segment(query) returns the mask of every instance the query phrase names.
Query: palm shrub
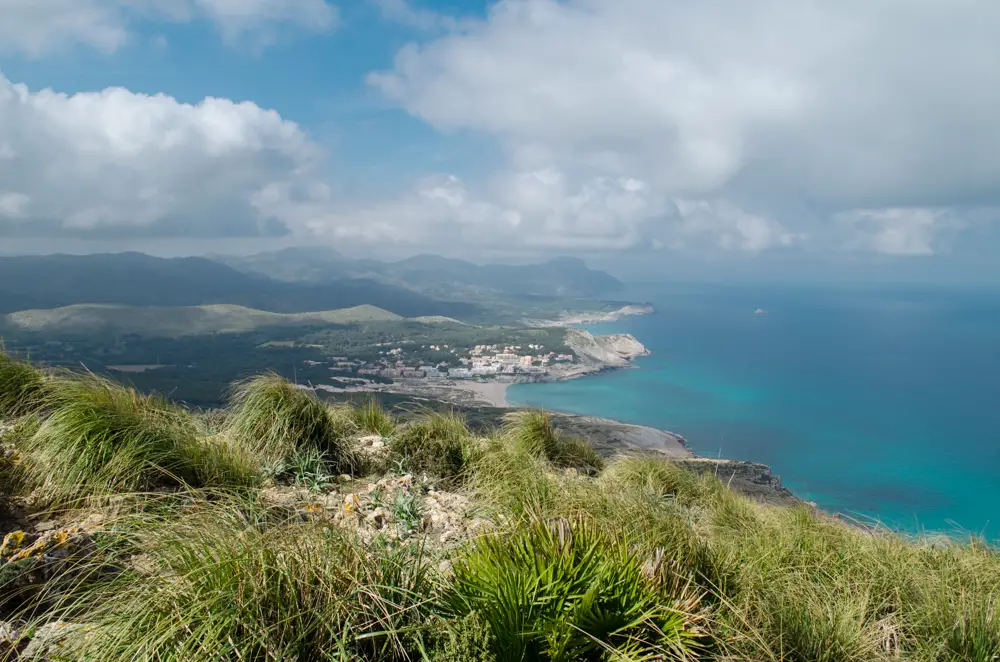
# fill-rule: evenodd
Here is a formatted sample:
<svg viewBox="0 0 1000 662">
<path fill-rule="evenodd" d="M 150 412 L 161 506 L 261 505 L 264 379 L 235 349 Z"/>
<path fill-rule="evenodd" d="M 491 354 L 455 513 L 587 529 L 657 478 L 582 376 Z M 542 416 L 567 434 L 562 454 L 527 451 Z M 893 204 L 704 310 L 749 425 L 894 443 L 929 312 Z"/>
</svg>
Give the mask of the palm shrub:
<svg viewBox="0 0 1000 662">
<path fill-rule="evenodd" d="M 0 419 L 9 418 L 16 418 L 33 413 L 41 407 L 45 399 L 46 385 L 46 377 L 42 372 L 28 363 L 9 357 L 1 344 L 0 347 Z"/>
<path fill-rule="evenodd" d="M 348 440 L 354 430 L 345 417 L 337 415 L 311 393 L 303 390 L 278 375 L 272 373 L 255 377 L 236 383 L 230 392 L 230 408 L 223 433 L 230 441 L 258 459 L 261 466 L 272 466 L 285 462 L 302 448 L 315 448 L 326 457 L 334 470 L 342 471 L 350 468 L 352 463 Z"/>
<path fill-rule="evenodd" d="M 583 518 L 573 520 L 533 521 L 511 532 L 487 535 L 474 541 L 453 563 L 454 579 L 440 599 L 446 613 L 460 618 L 476 611 L 489 629 L 498 660 L 693 659 L 700 647 L 704 623 L 699 594 L 686 582 L 677 580 L 666 563 L 656 562 L 645 564 L 623 538 Z"/>
<path fill-rule="evenodd" d="M 425 597 L 431 590 L 427 564 L 418 546 L 364 545 L 345 532 L 315 523 L 292 522 L 276 523 L 268 512 L 244 503 L 225 502 L 201 506 L 178 520 L 153 522 L 136 536 L 147 562 L 140 568 L 123 568 L 119 576 L 82 596 L 64 616 L 85 613 L 89 629 L 72 636 L 62 647 L 70 659 L 114 661 L 157 660 L 161 662 L 384 659 L 411 659 L 418 656 L 412 633 L 421 629 L 429 608 Z"/>
<path fill-rule="evenodd" d="M 403 425 L 392 438 L 390 446 L 394 458 L 409 471 L 415 473 L 424 473 L 441 478 L 448 485 L 459 485 L 467 476 L 471 464 L 477 456 L 478 444 L 471 434 L 463 417 L 454 413 L 449 414 L 432 412 L 424 414 L 420 419 Z"/>
<path fill-rule="evenodd" d="M 51 392 L 46 398 L 48 413 L 34 433 L 19 444 L 25 459 L 27 480 L 42 490 L 40 496 L 53 502 L 64 503 L 92 495 L 146 490 L 161 486 L 197 485 L 199 481 L 197 465 L 204 452 L 198 438 L 199 427 L 191 416 L 156 396 L 141 394 L 133 389 L 94 375 L 62 377 L 52 384 Z"/>
</svg>

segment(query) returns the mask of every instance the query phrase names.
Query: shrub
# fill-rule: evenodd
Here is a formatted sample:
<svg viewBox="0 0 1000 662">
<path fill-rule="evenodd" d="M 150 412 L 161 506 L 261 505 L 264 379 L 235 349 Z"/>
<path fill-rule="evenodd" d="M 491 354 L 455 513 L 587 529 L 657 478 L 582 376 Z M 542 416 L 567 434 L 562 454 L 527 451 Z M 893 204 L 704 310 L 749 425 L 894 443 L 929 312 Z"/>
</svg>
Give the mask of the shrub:
<svg viewBox="0 0 1000 662">
<path fill-rule="evenodd" d="M 531 523 L 510 533 L 488 535 L 476 541 L 454 561 L 454 580 L 441 599 L 447 613 L 461 617 L 477 611 L 491 632 L 497 657 L 501 660 L 656 659 L 691 659 L 700 647 L 704 618 L 700 611 L 698 595 L 686 584 L 678 583 L 660 566 L 646 567 L 622 539 L 584 519 Z"/>
<path fill-rule="evenodd" d="M 342 416 L 338 416 L 314 396 L 275 374 L 267 374 L 236 383 L 231 392 L 231 408 L 227 418 L 224 433 L 232 442 L 257 458 L 262 466 L 271 466 L 285 462 L 301 448 L 314 448 L 323 453 L 336 471 L 348 470 L 353 464 L 347 441 L 353 430 Z"/>
<path fill-rule="evenodd" d="M 178 521 L 156 523 L 139 538 L 148 560 L 143 572 L 130 568 L 104 587 L 90 592 L 74 609 L 85 613 L 90 629 L 70 638 L 63 647 L 71 659 L 98 659 L 106 661 L 158 660 L 165 661 L 386 659 L 418 657 L 407 633 L 420 629 L 427 615 L 426 595 L 432 590 L 421 550 L 415 546 L 391 548 L 375 544 L 364 546 L 344 532 L 310 523 L 272 524 L 265 513 L 242 505 L 205 506 Z"/>
<path fill-rule="evenodd" d="M 465 480 L 470 465 L 476 457 L 476 445 L 462 417 L 456 414 L 428 413 L 419 420 L 402 426 L 391 441 L 390 445 L 394 458 L 409 471 L 415 473 L 424 473 L 444 479 L 445 484 L 456 485 Z"/>
<path fill-rule="evenodd" d="M 35 412 L 44 404 L 46 389 L 46 377 L 41 371 L 26 362 L 11 358 L 6 353 L 2 345 L 0 345 L 0 419 L 21 417 Z"/>
<path fill-rule="evenodd" d="M 114 492 L 130 492 L 163 486 L 195 485 L 199 484 L 197 462 L 204 453 L 197 436 L 199 431 L 195 419 L 156 396 L 144 395 L 111 381 L 91 375 L 59 379 L 47 400 L 51 409 L 34 434 L 20 444 L 26 458 L 28 480 L 41 489 L 43 497 L 53 502 L 65 503 L 83 497 Z"/>
<path fill-rule="evenodd" d="M 390 414 L 384 410 L 376 399 L 370 398 L 361 405 L 354 407 L 349 410 L 354 423 L 360 431 L 385 437 L 391 436 L 396 428 L 396 423 Z"/>
</svg>

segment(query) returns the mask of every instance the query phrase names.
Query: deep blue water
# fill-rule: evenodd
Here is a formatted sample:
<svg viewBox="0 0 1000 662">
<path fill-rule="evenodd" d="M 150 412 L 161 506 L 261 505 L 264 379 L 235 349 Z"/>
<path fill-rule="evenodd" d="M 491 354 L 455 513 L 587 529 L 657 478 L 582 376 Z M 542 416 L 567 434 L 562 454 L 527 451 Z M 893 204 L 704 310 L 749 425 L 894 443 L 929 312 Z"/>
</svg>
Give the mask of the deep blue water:
<svg viewBox="0 0 1000 662">
<path fill-rule="evenodd" d="M 631 332 L 654 353 L 637 361 L 638 369 L 617 371 L 567 382 L 517 385 L 507 391 L 512 403 L 601 416 L 672 430 L 685 436 L 696 454 L 769 463 L 790 490 L 828 510 L 874 518 L 902 529 L 982 533 L 995 540 L 1000 531 L 1000 291 L 982 289 L 677 285 L 637 288 L 628 296 L 655 304 L 658 314 L 591 328 L 595 332 Z M 766 315 L 753 314 L 758 307 L 768 310 Z"/>
</svg>

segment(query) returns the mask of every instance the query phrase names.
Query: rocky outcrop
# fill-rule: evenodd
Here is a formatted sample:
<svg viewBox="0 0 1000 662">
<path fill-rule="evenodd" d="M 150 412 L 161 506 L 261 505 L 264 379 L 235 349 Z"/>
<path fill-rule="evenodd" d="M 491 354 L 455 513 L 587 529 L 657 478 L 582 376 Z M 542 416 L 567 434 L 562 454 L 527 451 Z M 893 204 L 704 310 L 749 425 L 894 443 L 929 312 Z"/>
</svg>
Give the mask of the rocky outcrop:
<svg viewBox="0 0 1000 662">
<path fill-rule="evenodd" d="M 789 490 L 782 485 L 779 477 L 772 474 L 770 467 L 766 465 L 747 461 L 729 460 L 706 458 L 691 458 L 677 461 L 678 466 L 702 473 L 712 473 L 722 482 L 738 493 L 768 503 L 783 505 L 789 505 L 801 503 Z"/>
<path fill-rule="evenodd" d="M 629 334 L 612 334 L 596 336 L 587 331 L 578 329 L 569 329 L 564 340 L 566 344 L 582 362 L 605 367 L 624 367 L 637 357 L 647 355 L 651 353 L 635 337 Z"/>
<path fill-rule="evenodd" d="M 613 420 L 595 417 L 556 413 L 552 415 L 552 423 L 561 433 L 585 439 L 602 455 L 606 457 L 633 451 L 650 451 L 672 458 L 682 459 L 691 458 L 692 454 L 686 446 L 686 442 L 681 436 L 671 432 L 650 427 L 628 424 Z"/>
</svg>

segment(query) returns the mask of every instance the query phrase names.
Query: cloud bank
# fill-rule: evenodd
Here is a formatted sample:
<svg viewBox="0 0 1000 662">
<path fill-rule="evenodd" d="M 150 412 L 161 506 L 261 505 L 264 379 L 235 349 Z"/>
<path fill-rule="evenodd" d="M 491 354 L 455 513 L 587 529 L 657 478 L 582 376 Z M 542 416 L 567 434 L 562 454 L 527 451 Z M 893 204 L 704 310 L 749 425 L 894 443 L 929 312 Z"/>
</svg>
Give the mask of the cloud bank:
<svg viewBox="0 0 1000 662">
<path fill-rule="evenodd" d="M 405 190 L 371 200 L 337 194 L 325 150 L 299 125 L 255 104 L 209 98 L 194 106 L 114 88 L 69 96 L 0 80 L 0 230 L 9 235 L 288 236 L 302 240 L 427 248 L 593 251 L 641 249 L 753 254 L 774 251 L 877 253 L 892 256 L 928 256 L 948 249 L 955 235 L 1000 219 L 1000 42 L 1000 4 L 989 0 L 805 0 L 799 2 L 720 0 L 499 0 L 484 18 L 453 19 L 398 0 L 373 0 L 387 18 L 410 26 L 423 41 L 399 50 L 391 68 L 369 74 L 368 84 L 395 106 L 447 134 L 488 136 L 504 155 L 485 176 L 467 177 L 461 172 L 423 173 Z M 270 34 L 280 26 L 319 32 L 337 25 L 337 9 L 323 0 L 157 0 L 141 5 L 123 0 L 1 0 L 0 47 L 40 56 L 67 42 L 111 53 L 126 43 L 137 20 L 212 21 L 226 40 Z"/>
</svg>

